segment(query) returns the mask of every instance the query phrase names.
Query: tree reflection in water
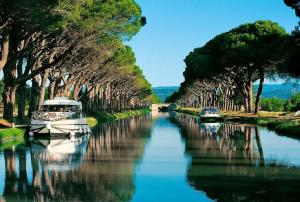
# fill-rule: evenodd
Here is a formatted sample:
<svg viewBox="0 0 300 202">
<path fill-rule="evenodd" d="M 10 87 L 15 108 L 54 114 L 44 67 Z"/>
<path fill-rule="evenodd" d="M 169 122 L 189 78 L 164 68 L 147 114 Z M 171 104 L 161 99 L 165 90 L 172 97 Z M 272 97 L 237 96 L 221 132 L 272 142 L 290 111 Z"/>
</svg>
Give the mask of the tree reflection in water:
<svg viewBox="0 0 300 202">
<path fill-rule="evenodd" d="M 35 139 L 27 146 L 14 149 L 6 150 L 0 155 L 4 155 L 5 163 L 5 186 L 2 199 L 0 195 L 0 201 L 49 201 L 53 200 L 58 201 L 131 201 L 135 189 L 133 180 L 136 163 L 142 158 L 146 141 L 151 136 L 151 117 L 147 116 L 142 116 L 135 118 L 106 123 L 97 128 L 91 136 L 81 136 L 71 140 L 67 139 Z"/>
<path fill-rule="evenodd" d="M 171 119 L 180 129 L 186 145 L 186 153 L 191 156 L 191 161 L 187 173 L 187 179 L 191 186 L 198 190 L 205 191 L 210 198 L 220 201 L 300 201 L 300 196 L 299 192 L 300 184 L 300 168 L 296 167 L 290 166 L 281 162 L 274 157 L 274 159 L 265 160 L 259 132 L 261 130 L 256 126 L 248 125 L 226 124 L 200 124 L 197 118 L 191 116 L 180 114 L 174 114 Z"/>
</svg>

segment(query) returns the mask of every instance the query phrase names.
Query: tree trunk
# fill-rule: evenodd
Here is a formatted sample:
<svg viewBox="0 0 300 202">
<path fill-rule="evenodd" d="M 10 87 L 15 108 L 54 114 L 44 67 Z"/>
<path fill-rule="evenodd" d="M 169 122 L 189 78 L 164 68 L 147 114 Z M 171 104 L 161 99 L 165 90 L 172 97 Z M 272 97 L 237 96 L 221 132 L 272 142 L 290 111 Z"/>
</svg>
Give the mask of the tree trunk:
<svg viewBox="0 0 300 202">
<path fill-rule="evenodd" d="M 61 96 L 58 94 L 59 92 L 60 87 L 61 79 L 57 79 L 56 81 L 55 79 L 55 82 L 53 94 L 53 99 L 58 96 Z"/>
<path fill-rule="evenodd" d="M 49 94 L 49 99 L 54 99 L 55 87 L 56 82 L 54 81 L 52 81 L 49 86 L 48 92 Z"/>
<path fill-rule="evenodd" d="M 15 101 L 16 87 L 14 86 L 5 86 L 5 88 L 3 94 L 4 111 L 3 118 L 8 120 L 12 120 L 13 116 Z"/>
<path fill-rule="evenodd" d="M 12 35 L 10 35 L 9 40 L 6 45 L 7 46 L 5 49 L 9 48 L 8 49 L 7 56 L 5 64 L 3 68 L 3 73 L 4 91 L 2 97 L 3 95 L 4 110 L 3 117 L 6 119 L 10 120 L 13 118 L 13 114 L 15 102 L 16 87 L 14 83 L 14 81 L 16 78 L 16 72 L 17 52 L 17 48 L 18 46 L 17 41 L 15 36 L 12 31 Z"/>
<path fill-rule="evenodd" d="M 23 82 L 19 84 L 17 89 L 18 103 L 18 119 L 20 120 L 24 120 L 25 114 L 26 96 L 26 82 Z M 23 74 L 23 58 L 21 58 L 18 60 L 17 71 L 18 77 L 22 76 Z"/>
<path fill-rule="evenodd" d="M 255 106 L 255 113 L 258 113 L 259 109 L 259 104 L 261 96 L 263 90 L 264 80 L 264 73 L 262 68 L 260 68 L 260 80 L 258 89 L 256 97 Z"/>
<path fill-rule="evenodd" d="M 42 80 L 40 94 L 38 104 L 38 108 L 39 110 L 41 106 L 44 101 L 46 89 L 47 81 L 49 75 L 49 71 L 47 69 L 44 73 Z"/>
<path fill-rule="evenodd" d="M 246 109 L 248 113 L 251 113 L 252 111 L 252 106 L 253 96 L 252 94 L 253 84 L 251 80 L 247 85 L 246 88 L 246 97 L 247 105 L 247 109 Z"/>
<path fill-rule="evenodd" d="M 81 89 L 81 85 L 80 87 L 77 83 L 74 87 L 73 94 L 73 98 L 74 100 L 78 100 Z"/>
<path fill-rule="evenodd" d="M 28 113 L 28 117 L 31 117 L 33 112 L 35 111 L 37 107 L 37 103 L 38 99 L 37 100 L 39 93 L 39 79 L 40 81 L 39 76 L 38 74 L 37 76 L 33 77 L 32 82 L 31 95 L 30 100 L 30 104 Z"/>
<path fill-rule="evenodd" d="M 0 63 L 0 70 L 3 69 L 6 63 L 8 58 L 9 48 L 9 35 L 7 34 L 2 34 L 2 42 L 1 46 L 2 50 L 1 48 Z"/>
<path fill-rule="evenodd" d="M 17 91 L 18 99 L 18 119 L 20 120 L 24 120 L 25 114 L 26 97 L 26 83 L 21 83 L 18 87 Z"/>
<path fill-rule="evenodd" d="M 13 83 L 16 77 L 16 59 L 10 59 L 12 60 L 8 61 L 3 69 L 4 79 L 3 78 L 4 86 L 3 99 L 4 107 L 4 111 L 3 118 L 9 120 L 11 120 L 13 117 L 14 108 L 15 104 L 16 87 Z"/>
</svg>

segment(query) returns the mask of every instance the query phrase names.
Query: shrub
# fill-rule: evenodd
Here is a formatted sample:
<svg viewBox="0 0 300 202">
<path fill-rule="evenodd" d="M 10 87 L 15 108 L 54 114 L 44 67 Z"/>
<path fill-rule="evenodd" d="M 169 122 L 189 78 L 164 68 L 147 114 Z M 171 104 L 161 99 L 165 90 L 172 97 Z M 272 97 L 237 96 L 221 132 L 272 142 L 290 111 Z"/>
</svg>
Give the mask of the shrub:
<svg viewBox="0 0 300 202">
<path fill-rule="evenodd" d="M 260 106 L 261 110 L 266 111 L 270 111 L 277 112 L 284 111 L 286 103 L 286 100 L 275 98 L 263 98 L 262 100 L 261 98 Z"/>
<path fill-rule="evenodd" d="M 1 129 L 0 132 L 0 138 L 14 138 L 23 137 L 24 135 L 24 131 L 22 129 L 14 128 L 11 128 L 7 129 Z"/>
<path fill-rule="evenodd" d="M 87 117 L 86 120 L 88 124 L 89 127 L 91 128 L 95 127 L 98 123 L 97 119 L 93 117 Z"/>
<path fill-rule="evenodd" d="M 1 129 L 0 132 L 0 148 L 4 149 L 19 145 L 24 143 L 24 132 L 22 129 L 14 128 L 11 128 L 7 129 Z"/>
<path fill-rule="evenodd" d="M 286 106 L 286 110 L 289 111 L 296 111 L 300 110 L 300 93 L 297 93 L 295 94 L 289 99 L 287 104 Z"/>
</svg>

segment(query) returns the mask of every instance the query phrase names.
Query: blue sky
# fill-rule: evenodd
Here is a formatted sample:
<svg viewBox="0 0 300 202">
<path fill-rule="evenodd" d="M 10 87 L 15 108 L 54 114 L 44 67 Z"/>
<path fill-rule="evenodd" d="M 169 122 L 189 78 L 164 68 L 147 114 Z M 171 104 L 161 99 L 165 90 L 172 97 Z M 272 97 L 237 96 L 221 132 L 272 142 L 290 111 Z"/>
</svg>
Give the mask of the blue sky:
<svg viewBox="0 0 300 202">
<path fill-rule="evenodd" d="M 141 66 L 147 78 L 153 86 L 178 86 L 183 80 L 182 73 L 185 67 L 183 60 L 194 48 L 202 46 L 209 40 L 219 34 L 246 22 L 253 22 L 257 20 L 271 20 L 277 22 L 281 25 L 289 32 L 293 30 L 298 21 L 293 10 L 286 6 L 282 0 L 136 0 L 142 9 L 143 15 L 147 17 L 147 25 L 127 44 L 131 46 L 136 54 L 137 60 L 137 64 Z"/>
</svg>

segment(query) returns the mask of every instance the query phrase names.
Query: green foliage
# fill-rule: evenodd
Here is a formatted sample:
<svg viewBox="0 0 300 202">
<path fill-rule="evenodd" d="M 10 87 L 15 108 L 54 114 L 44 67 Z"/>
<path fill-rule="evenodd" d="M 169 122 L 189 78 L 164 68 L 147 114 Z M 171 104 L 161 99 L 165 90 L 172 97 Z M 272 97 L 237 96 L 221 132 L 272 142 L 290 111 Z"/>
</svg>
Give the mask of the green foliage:
<svg viewBox="0 0 300 202">
<path fill-rule="evenodd" d="M 238 98 L 233 98 L 236 103 L 244 102 L 246 96 L 251 99 L 250 94 L 252 83 L 262 77 L 264 78 L 273 75 L 277 73 L 277 64 L 279 59 L 276 51 L 284 40 L 285 41 L 288 35 L 284 29 L 276 23 L 269 21 L 255 21 L 257 22 L 244 24 L 225 33 L 220 34 L 211 40 L 201 48 L 197 48 L 185 58 L 186 68 L 184 72 L 185 81 L 182 83 L 178 93 L 174 93 L 168 100 L 173 101 L 179 99 L 185 94 L 186 89 L 198 80 L 203 81 L 213 81 L 214 78 L 223 78 L 229 77 L 237 86 L 235 94 Z"/>
<path fill-rule="evenodd" d="M 28 28 L 32 29 L 33 27 L 46 28 L 49 30 L 64 29 L 71 25 L 75 28 L 79 28 L 81 31 L 85 30 L 90 33 L 99 33 L 102 38 L 104 35 L 121 38 L 126 40 L 129 39 L 139 31 L 145 19 L 142 20 L 141 10 L 137 3 L 133 0 L 24 0 L 20 1 L 10 0 L 0 1 L 0 9 L 4 11 L 5 15 L 12 18 L 16 24 L 26 26 L 31 25 Z"/>
<path fill-rule="evenodd" d="M 266 64 L 272 57 L 273 52 L 283 39 L 284 40 L 287 34 L 283 28 L 276 23 L 269 21 L 255 21 L 257 22 L 244 24 L 230 31 L 229 33 L 225 34 L 224 40 L 222 44 L 222 51 L 225 53 L 223 57 L 222 61 L 224 65 L 228 65 L 249 66 L 250 63 L 254 63 L 253 68 L 260 68 L 260 66 Z"/>
<path fill-rule="evenodd" d="M 297 93 L 294 95 L 289 99 L 288 100 L 285 107 L 287 111 L 291 111 L 294 112 L 300 110 L 300 93 Z"/>
<path fill-rule="evenodd" d="M 261 99 L 260 106 L 262 111 L 270 111 L 277 112 L 281 111 L 294 112 L 300 110 L 300 93 L 297 93 L 290 98 L 288 100 L 276 98 L 265 98 Z"/>
<path fill-rule="evenodd" d="M 176 102 L 177 99 L 178 101 L 179 97 L 180 99 L 181 93 L 180 91 L 176 92 L 175 92 L 171 95 L 167 97 L 165 102 L 168 103 Z"/>
<path fill-rule="evenodd" d="M 149 100 L 151 104 L 161 103 L 161 102 L 160 98 L 156 95 L 155 96 L 154 92 L 148 97 L 148 101 Z"/>
<path fill-rule="evenodd" d="M 268 128 L 277 131 L 275 132 L 283 133 L 287 135 L 294 135 L 298 137 L 299 137 L 300 131 L 300 122 L 296 120 L 284 120 L 266 119 L 259 119 L 257 123 L 258 125 L 268 127 Z"/>
<path fill-rule="evenodd" d="M 91 128 L 95 127 L 98 123 L 97 119 L 93 117 L 87 117 L 86 120 L 89 127 Z"/>
<path fill-rule="evenodd" d="M 102 112 L 90 114 L 92 115 L 87 119 L 89 120 L 93 120 L 93 123 L 96 119 L 97 123 L 98 123 L 110 121 L 121 119 L 123 119 L 131 117 L 137 116 L 149 113 L 151 110 L 147 108 L 145 109 L 129 110 L 127 111 L 115 113 L 102 113 Z"/>
<path fill-rule="evenodd" d="M 140 7 L 136 4 L 134 0 L 76 0 L 60 0 L 58 6 L 55 8 L 62 19 L 60 23 L 62 27 L 66 27 L 70 24 L 72 24 L 76 27 L 86 30 L 91 33 L 98 32 L 101 36 L 105 35 L 111 37 L 118 37 L 123 39 L 128 40 L 139 31 L 142 25 L 142 20 L 141 11 Z"/>
<path fill-rule="evenodd" d="M 186 68 L 184 75 L 187 82 L 198 79 L 209 79 L 214 76 L 220 75 L 224 73 L 228 67 L 236 67 L 237 72 L 241 78 L 249 76 L 247 72 L 255 72 L 257 68 L 259 68 L 271 60 L 273 55 L 272 54 L 278 43 L 282 41 L 287 35 L 284 29 L 276 23 L 269 21 L 255 21 L 257 22 L 244 24 L 226 33 L 220 34 L 210 41 L 205 46 L 196 49 L 185 58 Z M 252 77 L 255 76 L 250 74 L 252 81 L 256 81 L 257 77 Z M 246 71 L 244 71 L 244 67 L 247 67 Z M 250 67 L 249 64 L 253 64 Z"/>
<path fill-rule="evenodd" d="M 24 131 L 21 129 L 15 128 L 12 128 L 8 129 L 4 129 L 0 130 L 0 138 L 18 137 L 23 137 L 24 135 Z"/>
<path fill-rule="evenodd" d="M 280 73 L 284 75 L 295 77 L 299 77 L 300 75 L 300 69 L 298 65 L 300 62 L 300 56 L 299 58 L 300 52 L 300 33 L 299 29 L 300 21 L 298 26 L 297 26 L 295 31 L 289 36 L 287 38 L 279 47 L 276 52 L 276 56 L 280 61 L 278 64 Z"/>
<path fill-rule="evenodd" d="M 16 145 L 23 144 L 24 142 L 24 131 L 21 129 L 13 128 L 9 128 L 11 129 L 1 129 L 0 132 L 0 147 L 3 148 L 9 148 L 13 146 L 18 146 Z"/>
<path fill-rule="evenodd" d="M 265 111 L 276 112 L 284 111 L 286 103 L 286 100 L 275 98 L 263 98 L 262 100 L 261 98 L 260 104 L 261 110 Z"/>
<path fill-rule="evenodd" d="M 4 1 L 0 1 L 0 10 L 2 10 L 2 15 L 5 15 L 6 19 L 11 18 L 17 29 L 19 28 L 20 30 L 25 27 L 32 30 L 37 29 L 52 29 L 57 28 L 60 20 L 61 20 L 61 16 L 53 12 L 58 5 L 58 0 L 24 0 L 20 1 L 10 0 L 6 0 Z M 20 35 L 21 33 L 15 33 Z"/>
<path fill-rule="evenodd" d="M 141 109 L 139 110 L 131 110 L 119 113 L 117 113 L 113 114 L 114 120 L 123 119 L 130 117 L 138 116 L 144 114 L 146 114 L 150 112 L 150 109 Z"/>
</svg>

